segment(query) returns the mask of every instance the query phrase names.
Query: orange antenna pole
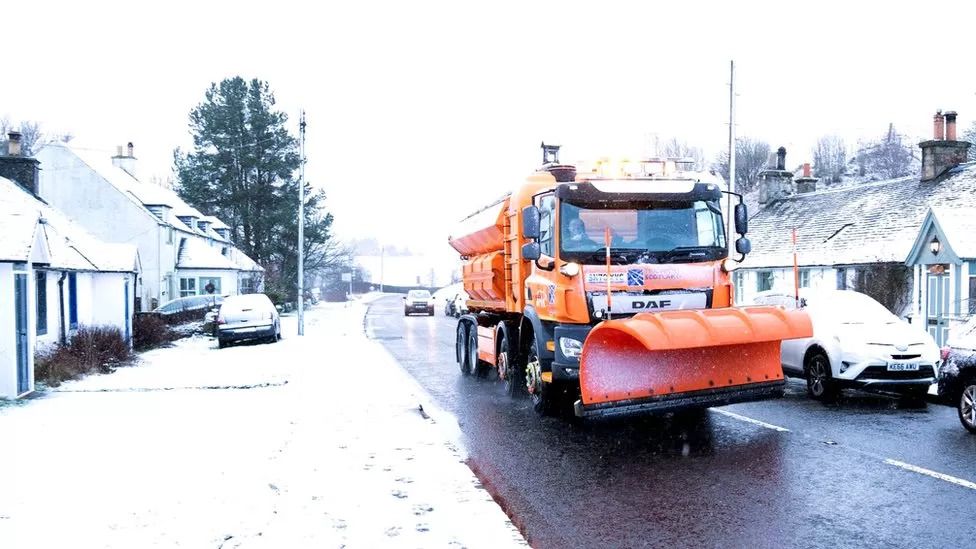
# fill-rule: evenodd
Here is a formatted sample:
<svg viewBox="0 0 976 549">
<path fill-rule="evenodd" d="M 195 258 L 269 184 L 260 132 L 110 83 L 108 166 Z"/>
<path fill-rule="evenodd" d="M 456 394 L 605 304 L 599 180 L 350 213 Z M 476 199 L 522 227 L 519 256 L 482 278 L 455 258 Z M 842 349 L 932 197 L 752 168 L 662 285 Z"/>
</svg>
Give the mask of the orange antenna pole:
<svg viewBox="0 0 976 549">
<path fill-rule="evenodd" d="M 794 227 L 792 230 L 793 259 L 794 263 L 793 269 L 794 273 L 794 284 L 796 307 L 799 308 L 799 274 L 797 254 L 797 232 Z"/>
<path fill-rule="evenodd" d="M 610 229 L 608 225 L 605 229 L 606 269 L 607 267 L 607 319 L 611 319 L 611 312 L 612 308 L 611 301 L 611 244 Z"/>
</svg>

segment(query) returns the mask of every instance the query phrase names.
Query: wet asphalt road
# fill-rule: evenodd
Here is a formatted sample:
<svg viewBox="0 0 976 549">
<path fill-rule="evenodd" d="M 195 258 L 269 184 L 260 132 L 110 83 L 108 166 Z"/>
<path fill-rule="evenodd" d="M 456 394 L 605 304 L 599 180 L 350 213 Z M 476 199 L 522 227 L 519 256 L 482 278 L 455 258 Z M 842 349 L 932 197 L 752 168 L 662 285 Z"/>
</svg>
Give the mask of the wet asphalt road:
<svg viewBox="0 0 976 549">
<path fill-rule="evenodd" d="M 590 422 L 579 426 L 557 418 L 537 418 L 527 398 L 509 399 L 497 379 L 462 378 L 454 361 L 454 319 L 443 316 L 441 303 L 435 317 L 404 317 L 401 298 L 391 297 L 374 302 L 364 324 L 369 336 L 383 344 L 440 404 L 458 417 L 473 467 L 534 547 L 966 547 L 976 546 L 976 485 L 964 486 L 918 472 L 917 467 L 974 483 L 976 479 L 976 438 L 962 428 L 952 408 L 934 405 L 906 409 L 891 397 L 848 390 L 838 405 L 828 406 L 807 399 L 803 383 L 791 380 L 785 399 L 728 406 L 699 416 L 646 418 L 639 420 Z"/>
</svg>

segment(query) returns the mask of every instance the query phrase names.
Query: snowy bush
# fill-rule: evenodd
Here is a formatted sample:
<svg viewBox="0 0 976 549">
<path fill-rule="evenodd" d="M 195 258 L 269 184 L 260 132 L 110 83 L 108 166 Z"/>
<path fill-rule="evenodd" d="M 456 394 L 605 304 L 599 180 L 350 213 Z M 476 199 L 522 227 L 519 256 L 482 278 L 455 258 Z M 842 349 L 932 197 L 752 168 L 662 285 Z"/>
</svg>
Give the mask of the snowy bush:
<svg viewBox="0 0 976 549">
<path fill-rule="evenodd" d="M 109 373 L 117 366 L 124 364 L 133 358 L 130 349 L 120 329 L 106 326 L 82 326 L 75 333 L 67 344 L 56 346 L 40 353 L 35 358 L 35 380 L 51 386 L 57 386 L 63 381 L 77 378 L 92 372 Z"/>
<path fill-rule="evenodd" d="M 133 320 L 133 346 L 136 351 L 142 351 L 160 347 L 178 339 L 180 335 L 174 332 L 170 327 L 166 320 L 157 315 L 149 314 L 137 314 Z"/>
</svg>

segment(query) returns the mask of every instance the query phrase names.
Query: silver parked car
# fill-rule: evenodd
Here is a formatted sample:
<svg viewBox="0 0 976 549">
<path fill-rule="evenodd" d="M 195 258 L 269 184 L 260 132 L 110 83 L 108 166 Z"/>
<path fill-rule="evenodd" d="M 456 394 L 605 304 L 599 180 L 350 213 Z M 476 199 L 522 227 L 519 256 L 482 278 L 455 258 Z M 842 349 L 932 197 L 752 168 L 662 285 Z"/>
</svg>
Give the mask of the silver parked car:
<svg viewBox="0 0 976 549">
<path fill-rule="evenodd" d="M 279 314 L 272 302 L 265 294 L 245 294 L 226 297 L 217 315 L 217 331 L 218 347 L 223 348 L 230 342 L 254 339 L 262 339 L 273 343 L 281 338 Z"/>
</svg>

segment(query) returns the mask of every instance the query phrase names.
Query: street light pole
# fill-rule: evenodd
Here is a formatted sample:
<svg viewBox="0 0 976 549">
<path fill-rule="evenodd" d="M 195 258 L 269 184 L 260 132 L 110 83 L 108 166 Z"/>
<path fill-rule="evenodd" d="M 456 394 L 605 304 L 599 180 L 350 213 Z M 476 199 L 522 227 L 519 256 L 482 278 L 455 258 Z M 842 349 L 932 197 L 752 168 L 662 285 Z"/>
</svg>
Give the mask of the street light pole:
<svg viewBox="0 0 976 549">
<path fill-rule="evenodd" d="M 304 110 L 302 110 L 300 117 L 300 170 L 299 193 L 298 234 L 298 330 L 298 335 L 303 337 L 304 333 L 304 220 L 304 188 L 305 178 L 304 174 L 305 168 L 305 139 L 306 123 Z"/>
</svg>

